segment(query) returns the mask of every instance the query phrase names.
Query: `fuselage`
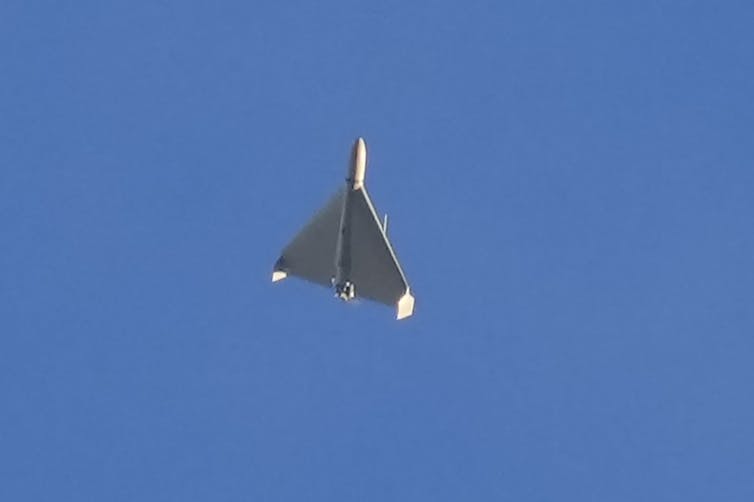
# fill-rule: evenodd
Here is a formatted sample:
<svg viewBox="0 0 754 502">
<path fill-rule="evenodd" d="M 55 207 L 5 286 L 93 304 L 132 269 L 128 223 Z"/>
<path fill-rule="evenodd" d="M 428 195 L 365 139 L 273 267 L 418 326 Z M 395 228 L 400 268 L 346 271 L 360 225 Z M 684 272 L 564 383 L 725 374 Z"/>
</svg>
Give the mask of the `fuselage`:
<svg viewBox="0 0 754 502">
<path fill-rule="evenodd" d="M 339 228 L 335 262 L 336 273 L 334 279 L 335 295 L 346 301 L 351 300 L 355 296 L 354 287 L 350 277 L 351 269 L 351 221 L 350 208 L 352 194 L 357 191 L 363 189 L 366 167 L 367 155 L 366 144 L 360 136 L 353 144 L 346 179 L 345 195 L 343 199 L 343 206 Z"/>
</svg>

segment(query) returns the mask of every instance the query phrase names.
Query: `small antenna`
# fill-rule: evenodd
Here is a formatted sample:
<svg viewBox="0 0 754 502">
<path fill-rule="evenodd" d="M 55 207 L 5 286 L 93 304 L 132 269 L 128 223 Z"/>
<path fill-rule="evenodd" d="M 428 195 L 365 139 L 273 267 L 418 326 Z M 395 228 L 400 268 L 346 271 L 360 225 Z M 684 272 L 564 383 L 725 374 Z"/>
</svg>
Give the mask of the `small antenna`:
<svg viewBox="0 0 754 502">
<path fill-rule="evenodd" d="M 383 233 L 387 233 L 388 216 L 387 213 L 384 215 L 383 226 Z"/>
</svg>

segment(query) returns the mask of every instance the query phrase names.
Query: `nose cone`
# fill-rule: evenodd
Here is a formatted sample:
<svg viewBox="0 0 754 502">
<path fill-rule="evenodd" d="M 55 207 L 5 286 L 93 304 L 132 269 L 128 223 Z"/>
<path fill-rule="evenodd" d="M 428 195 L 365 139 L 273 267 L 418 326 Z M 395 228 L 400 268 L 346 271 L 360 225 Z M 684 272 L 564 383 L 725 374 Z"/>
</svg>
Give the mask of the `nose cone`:
<svg viewBox="0 0 754 502">
<path fill-rule="evenodd" d="M 363 138 L 362 137 L 358 137 L 355 142 L 354 145 L 354 153 L 358 155 L 366 156 L 366 144 Z"/>
<path fill-rule="evenodd" d="M 359 137 L 355 142 L 353 147 L 351 163 L 348 180 L 352 183 L 352 188 L 355 190 L 361 188 L 363 184 L 366 166 L 366 159 L 367 155 L 365 142 L 363 138 Z"/>
</svg>

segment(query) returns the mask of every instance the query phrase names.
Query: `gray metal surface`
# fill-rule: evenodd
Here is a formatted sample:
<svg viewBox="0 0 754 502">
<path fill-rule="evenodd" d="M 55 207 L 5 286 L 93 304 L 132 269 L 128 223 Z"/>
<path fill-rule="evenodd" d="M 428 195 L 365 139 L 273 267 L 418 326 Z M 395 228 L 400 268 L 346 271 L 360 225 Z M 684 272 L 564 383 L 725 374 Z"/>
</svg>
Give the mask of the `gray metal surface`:
<svg viewBox="0 0 754 502">
<path fill-rule="evenodd" d="M 286 247 L 275 266 L 275 270 L 283 271 L 290 275 L 329 287 L 335 271 L 336 246 L 345 189 L 340 189 L 327 203 L 304 227 Z"/>
<path fill-rule="evenodd" d="M 408 289 L 408 285 L 394 252 L 386 236 L 383 231 L 382 226 L 366 190 L 363 188 L 352 193 L 350 204 L 351 218 L 351 279 L 355 286 L 356 297 L 362 297 L 388 305 L 394 305 Z"/>
</svg>

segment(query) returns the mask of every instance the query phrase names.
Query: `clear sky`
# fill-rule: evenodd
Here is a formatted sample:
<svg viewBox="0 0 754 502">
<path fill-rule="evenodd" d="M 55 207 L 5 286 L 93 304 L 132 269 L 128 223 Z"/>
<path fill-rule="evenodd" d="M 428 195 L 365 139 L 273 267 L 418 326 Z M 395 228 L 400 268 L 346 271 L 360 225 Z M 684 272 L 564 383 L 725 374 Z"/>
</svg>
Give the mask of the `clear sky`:
<svg viewBox="0 0 754 502">
<path fill-rule="evenodd" d="M 745 1 L 283 2 L 4 1 L 0 2 L 0 500 L 71 500 L 374 501 L 397 500 L 754 501 L 754 56 L 754 6 Z M 370 151 L 367 185 L 379 211 L 390 213 L 390 236 L 418 299 L 415 317 L 396 323 L 393 309 L 366 303 L 344 306 L 326 290 L 293 280 L 271 285 L 271 267 L 285 243 L 342 182 L 352 140 L 364 135 Z"/>
</svg>

